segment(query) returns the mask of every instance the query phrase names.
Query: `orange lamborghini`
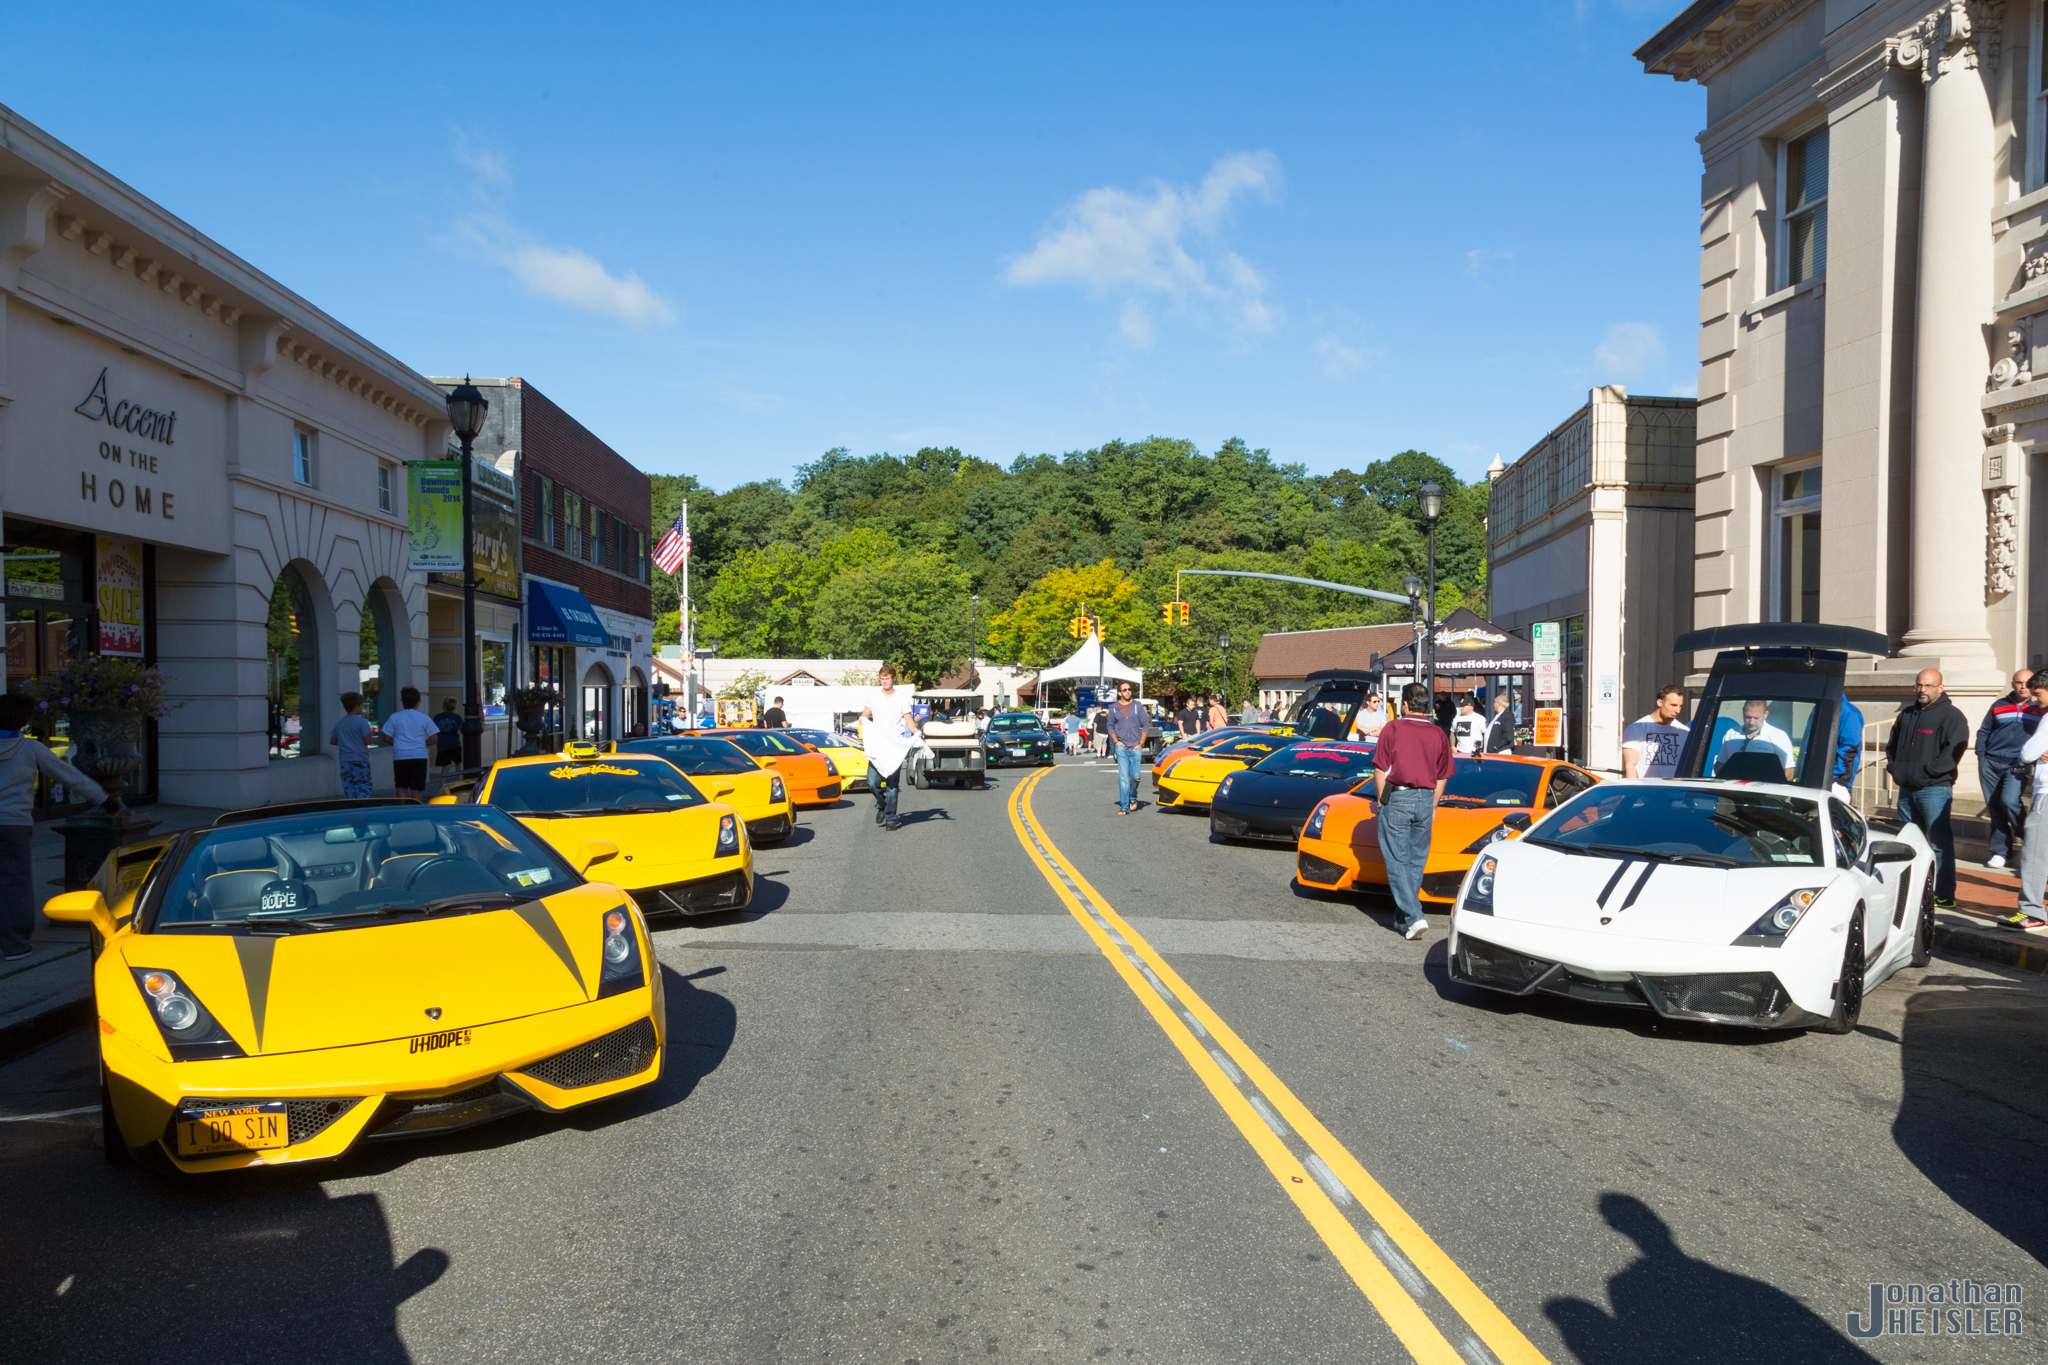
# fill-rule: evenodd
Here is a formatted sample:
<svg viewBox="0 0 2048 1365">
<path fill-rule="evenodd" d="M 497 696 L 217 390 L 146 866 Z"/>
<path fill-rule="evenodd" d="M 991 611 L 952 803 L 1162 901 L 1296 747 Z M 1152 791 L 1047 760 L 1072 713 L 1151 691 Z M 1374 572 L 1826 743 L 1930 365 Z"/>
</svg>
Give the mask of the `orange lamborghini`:
<svg viewBox="0 0 2048 1365">
<path fill-rule="evenodd" d="M 840 799 L 843 783 L 836 765 L 829 757 L 772 729 L 746 728 L 726 728 L 692 732 L 699 736 L 725 739 L 738 746 L 763 766 L 781 775 L 795 805 L 828 804 Z"/>
</svg>

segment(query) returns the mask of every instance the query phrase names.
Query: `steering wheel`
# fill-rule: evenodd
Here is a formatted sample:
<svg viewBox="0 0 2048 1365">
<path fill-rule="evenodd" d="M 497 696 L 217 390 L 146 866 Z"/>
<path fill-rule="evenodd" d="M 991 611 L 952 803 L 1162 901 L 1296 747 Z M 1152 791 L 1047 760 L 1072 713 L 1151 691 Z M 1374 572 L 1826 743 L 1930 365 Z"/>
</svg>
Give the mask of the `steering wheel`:
<svg viewBox="0 0 2048 1365">
<path fill-rule="evenodd" d="M 457 854 L 437 854 L 424 859 L 409 871 L 405 883 L 405 888 L 410 890 L 420 885 L 423 879 L 437 869 L 454 865 L 475 868 L 489 878 L 488 871 L 468 857 Z"/>
</svg>

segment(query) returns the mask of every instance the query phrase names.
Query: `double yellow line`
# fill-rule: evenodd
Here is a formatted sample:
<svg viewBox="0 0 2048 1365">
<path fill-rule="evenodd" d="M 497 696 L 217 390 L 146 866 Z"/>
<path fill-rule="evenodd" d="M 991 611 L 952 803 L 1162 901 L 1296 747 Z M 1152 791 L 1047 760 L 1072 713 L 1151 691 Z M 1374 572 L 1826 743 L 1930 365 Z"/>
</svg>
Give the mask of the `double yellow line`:
<svg viewBox="0 0 2048 1365">
<path fill-rule="evenodd" d="M 1468 1365 L 1398 1272 L 1412 1266 L 1503 1365 L 1548 1365 L 1544 1356 L 1255 1054 L 1059 851 L 1034 816 L 1030 800 L 1036 786 L 1057 769 L 1041 769 L 1020 783 L 1010 806 L 1011 821 L 1022 846 L 1067 908 L 1161 1028 L 1409 1353 L 1424 1365 Z M 1409 1265 L 1381 1259 L 1284 1138 L 1288 1127 L 1361 1207 Z M 1244 1076 L 1243 1088 L 1226 1073 L 1225 1058 Z M 1215 1042 L 1215 1052 L 1196 1037 L 1198 1032 Z"/>
</svg>

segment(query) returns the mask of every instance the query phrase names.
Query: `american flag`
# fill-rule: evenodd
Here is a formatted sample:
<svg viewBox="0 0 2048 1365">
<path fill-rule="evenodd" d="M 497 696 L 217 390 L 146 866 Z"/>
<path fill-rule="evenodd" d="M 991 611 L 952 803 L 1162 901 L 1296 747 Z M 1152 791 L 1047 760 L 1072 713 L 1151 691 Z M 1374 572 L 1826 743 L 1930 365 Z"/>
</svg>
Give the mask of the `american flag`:
<svg viewBox="0 0 2048 1365">
<path fill-rule="evenodd" d="M 691 540 L 685 521 L 686 513 L 680 513 L 655 547 L 652 557 L 655 563 L 663 572 L 674 575 L 691 552 Z"/>
</svg>

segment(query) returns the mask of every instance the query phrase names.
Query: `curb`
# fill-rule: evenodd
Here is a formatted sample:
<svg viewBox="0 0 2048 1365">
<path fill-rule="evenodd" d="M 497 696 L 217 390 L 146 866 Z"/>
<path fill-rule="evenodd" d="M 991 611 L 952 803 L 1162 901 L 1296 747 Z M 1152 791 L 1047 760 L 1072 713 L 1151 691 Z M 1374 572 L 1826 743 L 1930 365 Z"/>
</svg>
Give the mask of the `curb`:
<svg viewBox="0 0 2048 1365">
<path fill-rule="evenodd" d="M 1932 944 L 1938 950 L 1985 960 L 2033 974 L 2048 974 L 2048 940 L 2033 934 L 1984 930 L 1971 925 L 1949 923 L 1937 917 Z"/>
<path fill-rule="evenodd" d="M 0 1066 L 16 1061 L 61 1035 L 90 1026 L 95 1017 L 94 1002 L 89 996 L 68 1001 L 0 1028 Z"/>
</svg>

